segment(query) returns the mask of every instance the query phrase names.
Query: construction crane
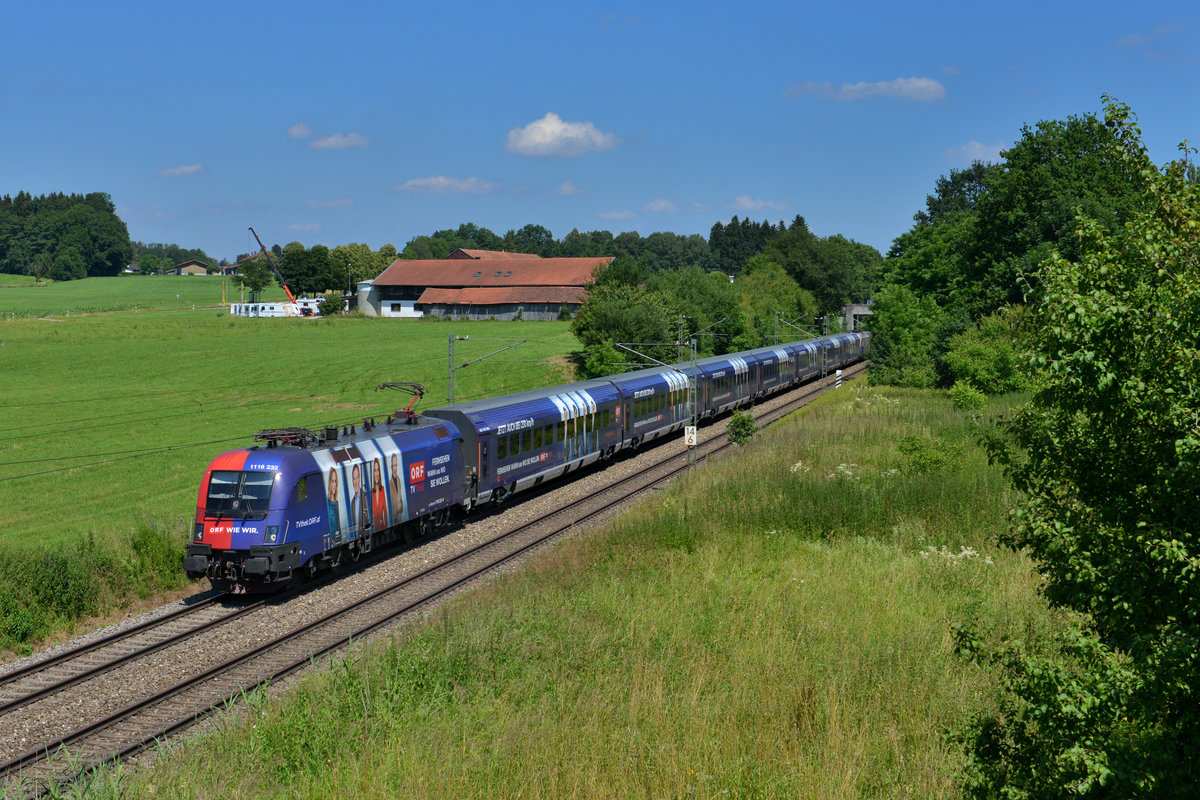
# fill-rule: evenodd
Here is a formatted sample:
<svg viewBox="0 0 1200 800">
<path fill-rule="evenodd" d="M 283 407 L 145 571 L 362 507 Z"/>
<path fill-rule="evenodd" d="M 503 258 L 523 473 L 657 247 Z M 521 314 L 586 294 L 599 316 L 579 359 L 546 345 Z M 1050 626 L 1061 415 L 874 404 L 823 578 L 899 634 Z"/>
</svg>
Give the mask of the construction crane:
<svg viewBox="0 0 1200 800">
<path fill-rule="evenodd" d="M 269 252 L 264 245 L 252 226 L 248 228 L 259 244 L 262 253 L 266 258 L 276 278 L 282 287 L 291 303 L 296 304 L 296 299 L 281 274 L 276 263 Z"/>
</svg>

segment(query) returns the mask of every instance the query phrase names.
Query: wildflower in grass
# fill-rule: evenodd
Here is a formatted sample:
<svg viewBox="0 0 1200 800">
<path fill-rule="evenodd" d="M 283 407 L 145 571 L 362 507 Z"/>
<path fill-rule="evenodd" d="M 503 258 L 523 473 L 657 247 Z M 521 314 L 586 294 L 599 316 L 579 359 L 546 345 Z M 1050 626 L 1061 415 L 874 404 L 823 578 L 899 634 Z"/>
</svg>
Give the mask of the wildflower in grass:
<svg viewBox="0 0 1200 800">
<path fill-rule="evenodd" d="M 805 465 L 803 461 L 798 461 L 790 467 L 790 472 L 794 474 L 800 472 L 808 472 L 810 471 L 809 467 Z"/>
<path fill-rule="evenodd" d="M 979 558 L 980 554 L 975 548 L 963 546 L 956 554 L 944 545 L 940 549 L 929 545 L 920 552 L 922 559 L 939 561 L 953 567 L 959 566 L 969 561 Z M 991 565 L 993 560 L 989 557 L 985 560 L 985 564 Z"/>
<path fill-rule="evenodd" d="M 837 466 L 834 471 L 828 473 L 826 478 L 831 479 L 859 480 L 859 476 L 857 473 L 858 465 L 854 463 L 842 463 Z"/>
</svg>

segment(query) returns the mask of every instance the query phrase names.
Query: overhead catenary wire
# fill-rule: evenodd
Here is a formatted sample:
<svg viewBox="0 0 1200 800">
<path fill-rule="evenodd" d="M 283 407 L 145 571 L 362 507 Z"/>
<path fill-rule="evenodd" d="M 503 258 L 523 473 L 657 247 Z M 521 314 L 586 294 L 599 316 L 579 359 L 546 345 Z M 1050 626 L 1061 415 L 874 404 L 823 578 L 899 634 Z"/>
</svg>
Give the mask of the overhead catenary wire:
<svg viewBox="0 0 1200 800">
<path fill-rule="evenodd" d="M 51 456 L 0 462 L 5 467 L 51 462 L 76 461 L 86 458 L 99 459 L 91 462 L 66 464 L 50 469 L 5 476 L 0 476 L 0 482 L 13 481 L 75 470 L 87 469 L 160 453 L 241 441 L 251 438 L 254 432 L 234 436 L 195 442 L 84 454 Z M 0 408 L 19 408 L 31 405 L 63 405 L 76 402 L 99 402 L 138 399 L 193 392 L 195 388 L 188 388 L 64 400 L 37 404 L 15 403 Z M 197 400 L 174 406 L 183 410 L 177 413 L 159 414 L 112 421 L 105 424 L 85 426 L 88 431 L 99 429 L 156 422 L 161 420 L 194 415 Z M 211 408 L 205 413 L 234 410 L 302 399 L 313 400 L 318 394 L 277 396 L 261 400 Z M 68 420 L 36 424 L 37 429 L 56 425 L 63 427 L 62 434 L 74 434 L 86 429 L 78 427 L 78 423 L 101 419 L 112 420 L 113 413 L 102 417 L 84 418 L 73 417 Z M 360 412 L 356 414 L 328 421 L 332 425 L 340 426 L 353 425 L 373 415 L 369 412 Z M 550 359 L 502 359 L 494 363 L 518 363 L 550 365 Z M 8 442 L 32 438 L 46 439 L 46 433 L 39 432 L 7 437 Z M 411 367 L 442 361 L 436 357 L 407 363 Z M 263 381 L 256 381 L 256 385 L 292 381 L 293 377 Z M 118 415 L 124 417 L 146 413 L 141 411 L 133 411 Z M 245 388 L 246 383 L 237 383 L 223 388 Z M 444 382 L 435 378 L 428 382 L 435 385 Z M 391 413 L 391 409 L 374 414 L 380 416 Z M 64 428 L 67 422 L 76 424 Z"/>
</svg>

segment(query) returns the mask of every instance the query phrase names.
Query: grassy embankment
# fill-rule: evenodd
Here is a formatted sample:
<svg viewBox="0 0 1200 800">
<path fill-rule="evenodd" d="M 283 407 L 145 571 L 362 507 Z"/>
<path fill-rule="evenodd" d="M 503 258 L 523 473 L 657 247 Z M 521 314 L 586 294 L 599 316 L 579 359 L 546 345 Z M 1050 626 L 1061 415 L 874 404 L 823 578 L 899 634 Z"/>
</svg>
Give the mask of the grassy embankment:
<svg viewBox="0 0 1200 800">
<path fill-rule="evenodd" d="M 950 628 L 967 620 L 991 638 L 1012 630 L 1036 646 L 1056 624 L 1036 595 L 1037 579 L 1026 561 L 989 543 L 1005 523 L 1010 491 L 976 446 L 974 424 L 939 394 L 867 388 L 859 382 L 793 417 L 736 455 L 705 466 L 600 532 L 560 545 L 551 555 L 456 602 L 397 646 L 380 643 L 310 676 L 284 699 L 248 698 L 253 714 L 228 716 L 219 731 L 163 758 L 156 769 L 125 780 L 120 790 L 130 797 L 822 797 L 952 797 L 961 756 L 945 735 L 991 701 L 990 678 L 954 656 Z M 99 783 L 116 793 L 112 775 Z"/>
<path fill-rule="evenodd" d="M 564 380 L 563 356 L 578 347 L 566 323 L 445 323 L 348 317 L 320 320 L 230 318 L 217 309 L 79 314 L 78 309 L 112 305 L 107 280 L 124 287 L 130 303 L 144 309 L 167 302 L 210 279 L 178 276 L 95 279 L 45 287 L 0 287 L 0 426 L 6 433 L 0 452 L 0 651 L 23 651 L 50 632 L 67 629 L 82 615 L 99 613 L 185 584 L 179 565 L 194 509 L 198 481 L 211 458 L 226 449 L 248 445 L 254 432 L 268 428 L 358 422 L 365 415 L 382 416 L 409 403 L 409 395 L 375 392 L 377 384 L 391 380 L 420 381 L 428 391 L 423 407 L 446 402 L 448 335 L 471 335 L 472 341 L 456 343 L 461 362 L 491 351 L 523 337 L 530 343 L 458 372 L 456 394 L 460 400 L 520 390 Z M 36 305 L 13 295 L 57 291 L 48 319 L 6 313 L 10 308 Z M 95 304 L 86 290 L 93 280 L 100 281 Z"/>
</svg>

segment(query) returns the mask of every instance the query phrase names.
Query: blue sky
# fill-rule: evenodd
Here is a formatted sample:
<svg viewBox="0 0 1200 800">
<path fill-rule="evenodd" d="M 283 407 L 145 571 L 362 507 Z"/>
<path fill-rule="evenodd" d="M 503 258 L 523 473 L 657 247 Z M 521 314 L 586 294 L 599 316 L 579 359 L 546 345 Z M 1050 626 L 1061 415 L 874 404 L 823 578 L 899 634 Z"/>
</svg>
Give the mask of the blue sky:
<svg viewBox="0 0 1200 800">
<path fill-rule="evenodd" d="M 540 223 L 560 238 L 572 229 L 707 234 L 714 222 L 734 216 L 776 221 L 802 214 L 817 235 L 841 234 L 884 250 L 907 228 L 939 176 L 976 158 L 993 160 L 1020 137 L 1021 125 L 1102 110 L 1101 94 L 1112 94 L 1134 108 L 1155 161 L 1170 160 L 1182 138 L 1200 142 L 1200 8 L 1193 2 L 1099 3 L 623 3 L 587 6 L 564 3 L 89 3 L 49 1 L 6 8 L 0 67 L 0 193 L 109 192 L 135 240 L 200 247 L 217 259 L 256 249 L 246 227 L 253 225 L 267 244 L 395 243 L 470 221 L 498 232 Z"/>
</svg>

